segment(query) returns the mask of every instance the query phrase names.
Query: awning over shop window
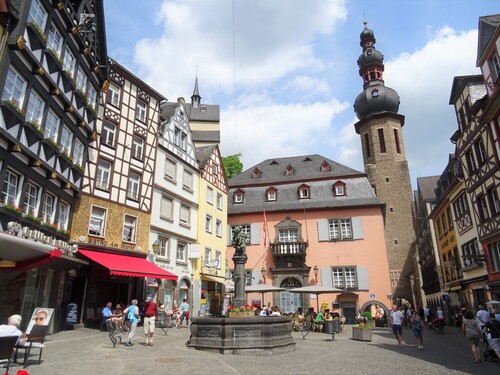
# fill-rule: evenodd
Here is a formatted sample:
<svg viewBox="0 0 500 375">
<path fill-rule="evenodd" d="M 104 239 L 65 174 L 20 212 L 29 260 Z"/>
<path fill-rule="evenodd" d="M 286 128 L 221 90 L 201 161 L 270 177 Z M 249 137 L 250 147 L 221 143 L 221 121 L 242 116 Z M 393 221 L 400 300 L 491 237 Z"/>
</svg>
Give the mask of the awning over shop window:
<svg viewBox="0 0 500 375">
<path fill-rule="evenodd" d="M 109 269 L 110 275 L 140 277 L 158 278 L 170 280 L 178 280 L 177 276 L 155 265 L 144 258 L 122 255 L 86 250 L 78 250 L 79 253 Z"/>
<path fill-rule="evenodd" d="M 0 259 L 12 262 L 9 267 L 2 267 L 1 270 L 6 271 L 25 271 L 34 268 L 43 267 L 61 271 L 77 268 L 88 265 L 88 262 L 62 253 L 62 251 L 55 246 L 5 233 L 0 232 Z"/>
<path fill-rule="evenodd" d="M 223 277 L 219 277 L 211 275 L 201 275 L 201 279 L 205 281 L 209 281 L 224 284 L 225 282 L 225 278 Z"/>
</svg>

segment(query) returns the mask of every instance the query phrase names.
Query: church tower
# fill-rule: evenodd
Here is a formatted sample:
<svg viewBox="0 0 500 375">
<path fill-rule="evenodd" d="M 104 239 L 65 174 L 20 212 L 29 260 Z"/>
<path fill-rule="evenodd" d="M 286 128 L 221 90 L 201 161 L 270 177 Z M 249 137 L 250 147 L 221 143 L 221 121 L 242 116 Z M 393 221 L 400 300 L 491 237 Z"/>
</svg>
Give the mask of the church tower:
<svg viewBox="0 0 500 375">
<path fill-rule="evenodd" d="M 354 108 L 359 121 L 354 126 L 361 139 L 364 165 L 369 180 L 377 195 L 386 205 L 386 221 L 385 234 L 391 280 L 393 299 L 404 298 L 412 301 L 409 277 L 413 268 L 413 260 L 409 259 L 410 249 L 414 240 L 414 233 L 412 219 L 412 192 L 408 164 L 405 153 L 402 131 L 405 116 L 398 114 L 399 104 L 399 96 L 395 90 L 385 86 L 383 78 L 384 66 L 382 53 L 376 50 L 374 32 L 367 27 L 368 22 L 364 21 L 364 29 L 360 35 L 360 44 L 363 51 L 358 60 L 359 73 L 363 80 L 363 91 L 356 98 Z"/>
</svg>

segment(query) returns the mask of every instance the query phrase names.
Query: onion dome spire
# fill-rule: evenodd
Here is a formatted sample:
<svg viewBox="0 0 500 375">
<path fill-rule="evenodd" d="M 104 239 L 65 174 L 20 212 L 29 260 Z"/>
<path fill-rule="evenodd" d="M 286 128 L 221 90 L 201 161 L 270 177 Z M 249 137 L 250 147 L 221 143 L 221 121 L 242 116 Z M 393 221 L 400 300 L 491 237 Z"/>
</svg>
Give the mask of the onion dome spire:
<svg viewBox="0 0 500 375">
<path fill-rule="evenodd" d="M 375 48 L 376 39 L 373 31 L 367 27 L 367 20 L 363 22 L 364 28 L 360 35 L 360 45 L 363 51 L 357 61 L 360 76 L 363 78 L 363 87 L 364 91 L 357 96 L 354 107 L 357 117 L 361 119 L 372 114 L 384 112 L 392 112 L 397 113 L 399 108 L 399 96 L 395 90 L 385 86 L 383 78 L 384 67 L 383 60 L 383 54 Z"/>
</svg>

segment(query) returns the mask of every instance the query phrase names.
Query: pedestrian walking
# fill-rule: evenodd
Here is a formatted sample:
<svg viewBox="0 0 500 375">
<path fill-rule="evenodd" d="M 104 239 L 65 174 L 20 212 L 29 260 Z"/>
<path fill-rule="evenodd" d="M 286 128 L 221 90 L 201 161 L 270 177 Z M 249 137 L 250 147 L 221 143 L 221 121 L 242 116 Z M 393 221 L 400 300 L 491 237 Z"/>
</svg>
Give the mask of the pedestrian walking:
<svg viewBox="0 0 500 375">
<path fill-rule="evenodd" d="M 186 326 L 190 325 L 189 324 L 189 304 L 187 303 L 187 299 L 184 298 L 182 303 L 179 308 L 180 312 L 180 322 L 179 327 L 182 327 L 182 324 L 185 317 L 186 320 Z"/>
<path fill-rule="evenodd" d="M 398 347 L 402 348 L 403 344 L 402 337 L 403 334 L 402 329 L 402 321 L 404 318 L 402 310 L 398 310 L 397 306 L 394 305 L 390 316 L 390 320 L 392 328 L 392 331 L 398 342 Z"/>
<path fill-rule="evenodd" d="M 429 328 L 429 324 L 431 320 L 430 319 L 430 310 L 428 306 L 425 306 L 424 311 L 424 324 L 426 328 Z"/>
<path fill-rule="evenodd" d="M 147 297 L 145 301 L 144 308 L 144 329 L 146 342 L 145 343 L 146 346 L 153 346 L 153 339 L 155 328 L 155 322 L 157 314 L 157 306 L 155 302 L 153 302 L 151 297 Z"/>
<path fill-rule="evenodd" d="M 136 332 L 137 325 L 140 320 L 139 309 L 137 305 L 138 303 L 137 299 L 135 299 L 131 301 L 131 305 L 126 309 L 124 311 L 125 314 L 127 314 L 127 317 L 130 322 L 130 330 L 128 336 L 127 341 L 124 346 L 131 346 L 133 345 L 132 341 L 131 341 L 134 336 Z"/>
<path fill-rule="evenodd" d="M 411 324 L 414 335 L 416 339 L 417 347 L 419 349 L 423 349 L 423 324 L 422 319 L 415 309 L 414 309 L 411 319 Z"/>
<path fill-rule="evenodd" d="M 467 311 L 464 315 L 462 326 L 462 330 L 464 335 L 465 335 L 471 346 L 471 349 L 476 363 L 482 362 L 481 355 L 479 345 L 479 341 L 481 337 L 481 329 L 479 325 L 472 312 Z"/>
</svg>

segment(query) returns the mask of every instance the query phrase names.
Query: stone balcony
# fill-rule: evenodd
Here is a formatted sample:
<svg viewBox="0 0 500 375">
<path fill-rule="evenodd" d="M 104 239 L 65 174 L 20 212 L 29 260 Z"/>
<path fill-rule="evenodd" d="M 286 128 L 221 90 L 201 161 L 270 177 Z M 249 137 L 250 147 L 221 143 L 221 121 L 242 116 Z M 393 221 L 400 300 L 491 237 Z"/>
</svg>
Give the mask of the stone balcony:
<svg viewBox="0 0 500 375">
<path fill-rule="evenodd" d="M 279 243 L 271 243 L 272 254 L 275 259 L 282 257 L 288 257 L 286 258 L 294 257 L 298 258 L 305 259 L 306 255 L 306 250 L 308 246 L 308 242 L 283 242 Z"/>
</svg>

